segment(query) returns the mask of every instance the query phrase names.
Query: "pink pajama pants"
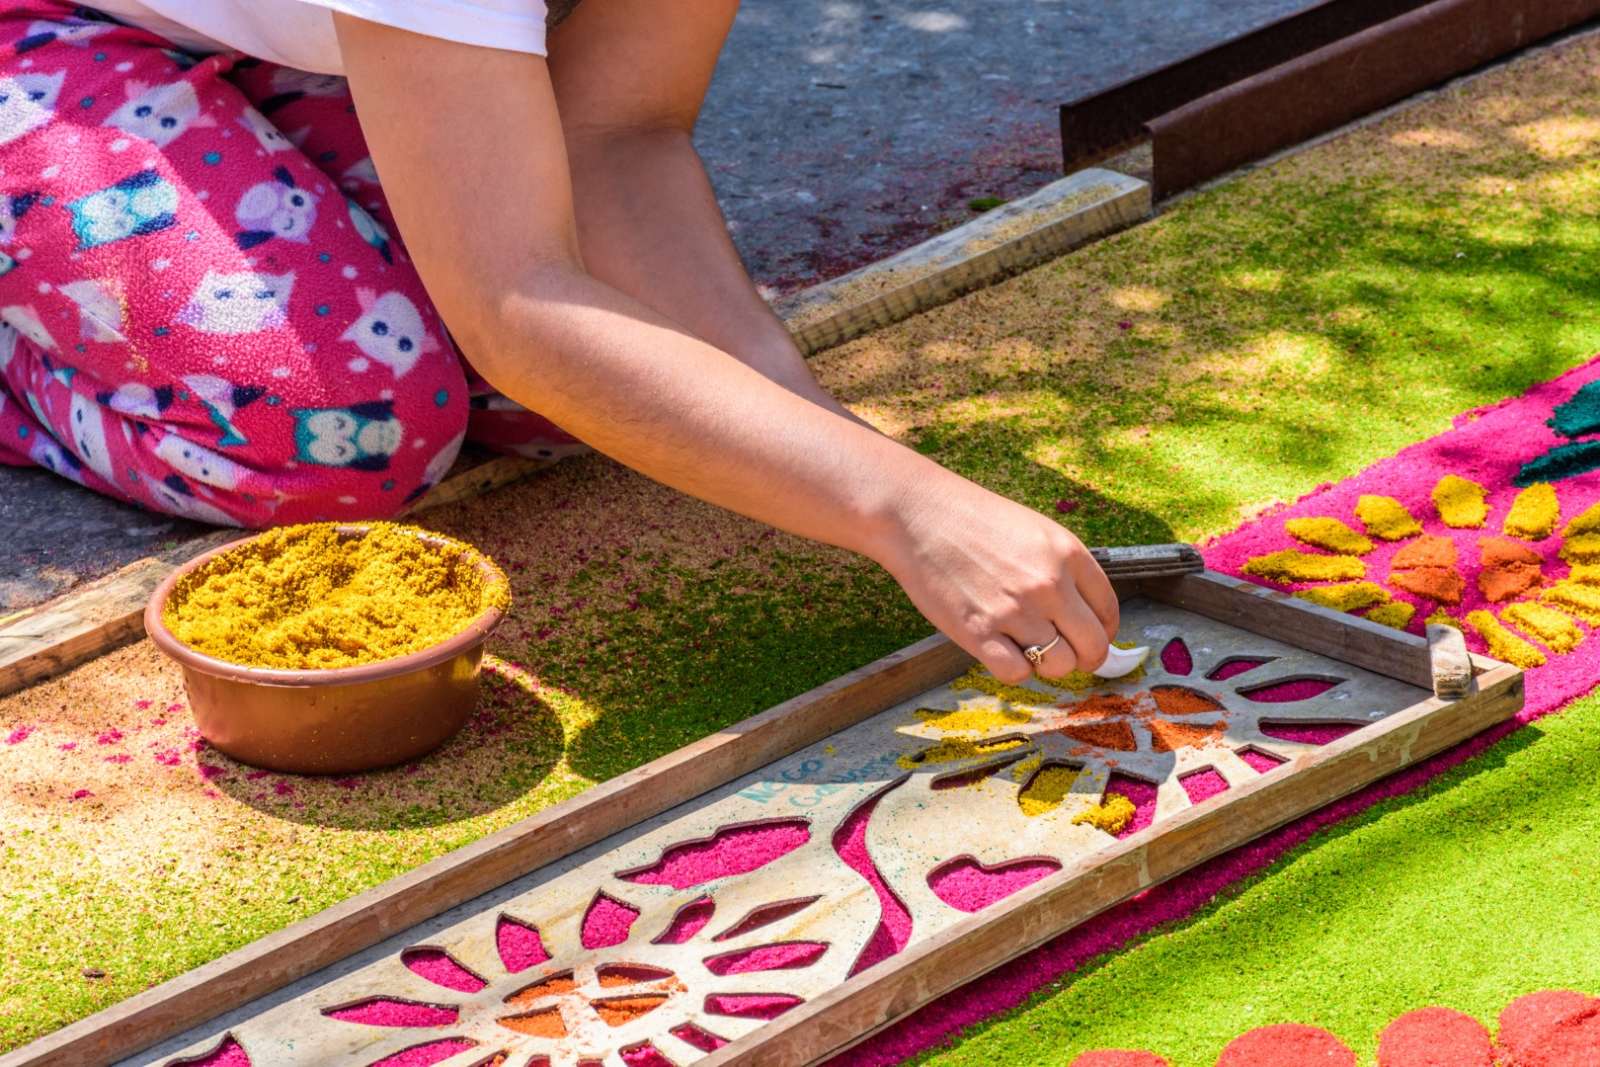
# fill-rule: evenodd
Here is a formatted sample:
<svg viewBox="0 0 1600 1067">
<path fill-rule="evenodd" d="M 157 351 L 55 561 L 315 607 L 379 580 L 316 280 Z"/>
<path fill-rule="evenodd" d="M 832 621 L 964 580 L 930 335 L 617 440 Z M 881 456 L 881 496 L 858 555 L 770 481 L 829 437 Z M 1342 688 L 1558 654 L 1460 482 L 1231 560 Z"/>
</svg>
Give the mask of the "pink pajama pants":
<svg viewBox="0 0 1600 1067">
<path fill-rule="evenodd" d="M 393 516 L 443 476 L 466 438 L 508 453 L 553 459 L 582 447 L 545 420 L 495 393 L 461 360 L 407 257 L 367 154 L 345 82 L 230 55 L 189 57 L 158 37 L 57 0 L 0 0 L 0 464 L 39 464 L 95 490 L 163 512 L 220 524 L 255 527 L 288 522 Z"/>
</svg>

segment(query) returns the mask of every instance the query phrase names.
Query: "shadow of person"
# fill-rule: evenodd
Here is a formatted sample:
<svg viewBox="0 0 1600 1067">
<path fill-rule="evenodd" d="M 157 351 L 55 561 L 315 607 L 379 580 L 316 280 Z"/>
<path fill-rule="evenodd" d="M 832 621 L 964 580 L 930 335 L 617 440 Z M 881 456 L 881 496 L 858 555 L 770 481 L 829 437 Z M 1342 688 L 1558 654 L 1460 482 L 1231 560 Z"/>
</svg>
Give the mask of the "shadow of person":
<svg viewBox="0 0 1600 1067">
<path fill-rule="evenodd" d="M 350 830 L 388 830 L 421 828 L 455 822 L 500 809 L 538 786 L 561 759 L 563 731 L 556 714 L 520 675 L 491 659 L 485 662 L 480 700 L 471 719 L 457 735 L 432 754 L 390 769 L 342 776 L 302 776 L 260 770 L 210 751 L 202 762 L 219 770 L 205 772 L 213 788 L 278 820 Z"/>
</svg>

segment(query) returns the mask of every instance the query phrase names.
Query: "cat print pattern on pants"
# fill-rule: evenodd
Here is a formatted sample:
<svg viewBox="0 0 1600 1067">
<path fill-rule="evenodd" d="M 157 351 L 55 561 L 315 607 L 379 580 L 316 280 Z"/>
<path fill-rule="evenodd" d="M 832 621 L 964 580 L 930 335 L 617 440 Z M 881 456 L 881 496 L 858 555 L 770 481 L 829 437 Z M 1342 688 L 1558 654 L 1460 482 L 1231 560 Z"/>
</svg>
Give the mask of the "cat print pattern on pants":
<svg viewBox="0 0 1600 1067">
<path fill-rule="evenodd" d="M 545 420 L 492 391 L 460 358 L 405 253 L 341 78 L 291 70 L 233 54 L 185 55 L 156 35 L 56 0 L 0 0 L 0 463 L 43 466 L 84 486 L 155 510 L 212 523 L 256 527 L 287 522 L 392 517 L 445 476 L 466 440 L 517 455 L 552 460 L 582 447 Z"/>
</svg>

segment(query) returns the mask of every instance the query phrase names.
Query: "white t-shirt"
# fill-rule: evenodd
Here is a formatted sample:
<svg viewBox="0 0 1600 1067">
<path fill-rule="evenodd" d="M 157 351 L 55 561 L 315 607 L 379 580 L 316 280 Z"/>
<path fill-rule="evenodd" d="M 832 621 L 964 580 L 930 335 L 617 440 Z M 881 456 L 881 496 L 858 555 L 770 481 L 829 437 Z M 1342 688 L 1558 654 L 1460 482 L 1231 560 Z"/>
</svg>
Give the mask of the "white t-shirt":
<svg viewBox="0 0 1600 1067">
<path fill-rule="evenodd" d="M 340 74 L 344 73 L 331 13 L 337 11 L 369 21 L 456 42 L 545 55 L 546 0 L 96 0 L 88 5 L 128 24 L 151 30 L 187 50 L 203 52 L 233 49 L 261 59 L 316 73 Z"/>
</svg>

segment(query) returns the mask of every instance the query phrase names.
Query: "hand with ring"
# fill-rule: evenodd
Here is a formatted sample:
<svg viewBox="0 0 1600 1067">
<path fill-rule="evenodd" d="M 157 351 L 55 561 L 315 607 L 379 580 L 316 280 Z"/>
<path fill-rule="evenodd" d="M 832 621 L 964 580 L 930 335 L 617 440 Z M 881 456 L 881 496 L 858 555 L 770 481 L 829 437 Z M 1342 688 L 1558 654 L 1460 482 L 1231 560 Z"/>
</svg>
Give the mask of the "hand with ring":
<svg viewBox="0 0 1600 1067">
<path fill-rule="evenodd" d="M 1013 685 L 1033 675 L 1058 679 L 1076 669 L 1092 671 L 1103 664 L 1119 623 L 1119 604 L 1109 580 L 1079 539 L 1053 520 L 943 470 L 940 477 L 921 485 L 914 506 L 905 508 L 888 551 L 871 553 L 890 571 L 929 620 L 980 661 L 1000 680 Z"/>
</svg>

